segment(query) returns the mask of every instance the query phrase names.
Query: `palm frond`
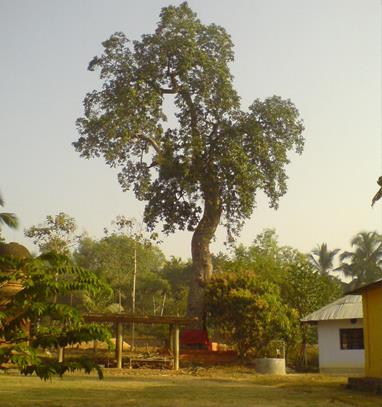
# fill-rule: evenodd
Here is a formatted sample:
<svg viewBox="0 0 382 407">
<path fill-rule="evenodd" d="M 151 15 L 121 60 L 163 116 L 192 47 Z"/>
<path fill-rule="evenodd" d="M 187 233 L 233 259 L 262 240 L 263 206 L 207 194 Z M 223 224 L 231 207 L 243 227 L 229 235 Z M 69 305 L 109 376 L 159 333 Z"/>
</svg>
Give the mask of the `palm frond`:
<svg viewBox="0 0 382 407">
<path fill-rule="evenodd" d="M 371 232 L 363 231 L 354 236 L 351 241 L 352 251 L 345 251 L 340 256 L 341 263 L 338 269 L 342 271 L 345 276 L 351 276 L 357 279 L 357 283 L 368 283 L 382 277 L 382 272 L 381 264 L 382 258 L 382 236 L 375 231 Z"/>
<path fill-rule="evenodd" d="M 322 244 L 317 246 L 316 248 L 312 250 L 310 256 L 312 263 L 318 271 L 322 274 L 327 274 L 333 269 L 333 265 L 334 259 L 340 249 L 329 250 L 326 243 L 322 243 Z"/>
<path fill-rule="evenodd" d="M 9 227 L 14 229 L 18 227 L 18 220 L 15 214 L 13 213 L 0 213 L 0 224 L 3 223 Z"/>
<path fill-rule="evenodd" d="M 352 259 L 354 257 L 354 253 L 349 251 L 343 251 L 345 252 L 341 253 L 340 258 L 341 261 L 349 259 Z"/>
</svg>

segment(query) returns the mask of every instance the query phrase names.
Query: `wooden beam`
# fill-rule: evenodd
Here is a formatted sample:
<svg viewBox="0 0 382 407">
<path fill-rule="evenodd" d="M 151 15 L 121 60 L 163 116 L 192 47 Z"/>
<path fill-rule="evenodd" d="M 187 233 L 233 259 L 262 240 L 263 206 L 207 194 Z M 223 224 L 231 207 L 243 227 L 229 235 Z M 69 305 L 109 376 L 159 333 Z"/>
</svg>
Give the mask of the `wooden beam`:
<svg viewBox="0 0 382 407">
<path fill-rule="evenodd" d="M 192 323 L 198 320 L 198 318 L 192 318 L 169 316 L 142 316 L 120 313 L 115 314 L 90 314 L 84 315 L 84 320 L 87 322 L 114 322 L 131 323 L 154 324 L 168 324 L 187 325 Z"/>
</svg>

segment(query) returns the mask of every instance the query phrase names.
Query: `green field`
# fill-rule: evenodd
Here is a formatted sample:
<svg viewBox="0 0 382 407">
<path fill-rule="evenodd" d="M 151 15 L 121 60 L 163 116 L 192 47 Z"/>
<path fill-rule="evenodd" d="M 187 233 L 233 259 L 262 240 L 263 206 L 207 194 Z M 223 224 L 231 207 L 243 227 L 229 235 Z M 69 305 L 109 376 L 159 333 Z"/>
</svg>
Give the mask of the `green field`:
<svg viewBox="0 0 382 407">
<path fill-rule="evenodd" d="M 180 372 L 144 370 L 122 371 L 117 376 L 116 371 L 105 370 L 105 380 L 100 381 L 94 376 L 72 374 L 60 379 L 44 382 L 35 377 L 26 377 L 15 375 L 0 375 L 0 406 L 56 406 L 78 406 L 82 407 L 99 406 L 138 406 L 157 407 L 172 406 L 176 407 L 225 406 L 245 407 L 252 406 L 382 406 L 382 396 L 352 391 L 345 389 L 346 377 L 295 374 L 282 377 L 255 375 L 250 369 L 202 369 L 195 371 L 189 370 Z"/>
</svg>

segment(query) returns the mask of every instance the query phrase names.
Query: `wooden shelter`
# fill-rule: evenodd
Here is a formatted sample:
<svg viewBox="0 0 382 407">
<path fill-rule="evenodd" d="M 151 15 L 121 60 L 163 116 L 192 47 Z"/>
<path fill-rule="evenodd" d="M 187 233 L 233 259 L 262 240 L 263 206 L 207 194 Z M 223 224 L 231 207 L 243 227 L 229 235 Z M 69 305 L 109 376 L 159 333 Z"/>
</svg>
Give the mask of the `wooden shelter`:
<svg viewBox="0 0 382 407">
<path fill-rule="evenodd" d="M 107 313 L 103 314 L 88 314 L 83 317 L 86 322 L 95 322 L 99 323 L 106 322 L 115 324 L 116 332 L 116 350 L 117 368 L 122 368 L 123 338 L 123 324 L 127 323 L 142 324 L 164 324 L 169 326 L 170 350 L 173 356 L 173 370 L 179 370 L 179 355 L 180 351 L 179 340 L 179 336 L 180 326 L 185 326 L 195 322 L 198 318 L 192 318 L 169 316 L 141 316 L 122 313 Z"/>
</svg>

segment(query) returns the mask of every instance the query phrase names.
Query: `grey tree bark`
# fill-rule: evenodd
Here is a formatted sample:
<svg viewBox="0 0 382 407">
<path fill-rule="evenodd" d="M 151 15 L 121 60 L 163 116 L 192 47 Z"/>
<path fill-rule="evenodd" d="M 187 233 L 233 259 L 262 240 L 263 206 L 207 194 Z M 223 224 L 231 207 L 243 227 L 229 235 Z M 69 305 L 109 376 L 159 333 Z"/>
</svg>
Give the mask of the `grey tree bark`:
<svg viewBox="0 0 382 407">
<path fill-rule="evenodd" d="M 199 321 L 192 327 L 201 329 L 205 328 L 205 285 L 211 277 L 213 269 L 212 265 L 211 254 L 209 248 L 211 241 L 219 224 L 222 212 L 222 205 L 220 197 L 216 190 L 210 189 L 205 194 L 204 210 L 203 215 L 199 223 L 194 232 L 191 243 L 191 249 L 193 265 L 193 274 L 188 299 L 187 316 L 192 317 L 198 317 Z"/>
</svg>

